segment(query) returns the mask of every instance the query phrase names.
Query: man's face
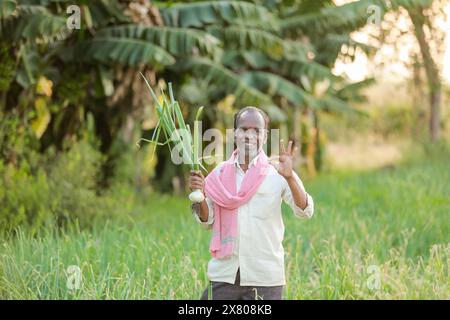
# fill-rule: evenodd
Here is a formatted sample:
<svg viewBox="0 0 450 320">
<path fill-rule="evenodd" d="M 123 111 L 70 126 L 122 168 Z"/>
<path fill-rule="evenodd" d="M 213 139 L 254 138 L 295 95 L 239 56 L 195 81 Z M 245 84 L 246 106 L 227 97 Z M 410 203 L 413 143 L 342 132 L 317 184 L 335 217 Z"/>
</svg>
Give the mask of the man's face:
<svg viewBox="0 0 450 320">
<path fill-rule="evenodd" d="M 265 127 L 265 122 L 263 116 L 259 112 L 255 111 L 246 111 L 241 114 L 237 120 L 237 128 L 235 131 L 235 139 L 237 147 L 239 151 L 239 157 L 241 161 L 246 160 L 250 160 L 254 158 L 258 153 L 266 141 L 267 139 L 267 131 Z"/>
</svg>

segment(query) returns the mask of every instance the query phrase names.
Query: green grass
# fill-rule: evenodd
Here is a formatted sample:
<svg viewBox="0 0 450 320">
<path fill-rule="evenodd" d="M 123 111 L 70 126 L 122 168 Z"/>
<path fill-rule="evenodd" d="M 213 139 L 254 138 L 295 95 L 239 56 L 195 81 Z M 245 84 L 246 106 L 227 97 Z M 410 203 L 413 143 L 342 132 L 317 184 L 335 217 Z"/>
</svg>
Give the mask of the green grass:
<svg viewBox="0 0 450 320">
<path fill-rule="evenodd" d="M 310 220 L 298 220 L 284 207 L 287 287 L 285 299 L 450 299 L 449 279 L 450 239 L 449 235 L 450 201 L 450 167 L 447 154 L 408 162 L 397 167 L 369 172 L 329 174 L 304 183 L 314 198 L 316 206 L 315 216 Z M 32 236 L 23 229 L 13 238 L 2 241 L 0 249 L 0 299 L 198 299 L 207 283 L 206 266 L 209 258 L 208 247 L 210 234 L 194 222 L 187 199 L 157 195 L 153 195 L 143 204 L 136 207 L 133 216 L 115 220 L 104 224 L 96 223 L 91 230 L 78 230 L 75 225 L 62 233 L 46 230 L 38 236 Z M 67 268 L 71 265 L 80 266 L 82 278 L 79 289 L 71 290 L 67 288 Z M 379 287 L 369 287 L 375 278 L 368 268 L 373 265 L 380 273 Z"/>
</svg>

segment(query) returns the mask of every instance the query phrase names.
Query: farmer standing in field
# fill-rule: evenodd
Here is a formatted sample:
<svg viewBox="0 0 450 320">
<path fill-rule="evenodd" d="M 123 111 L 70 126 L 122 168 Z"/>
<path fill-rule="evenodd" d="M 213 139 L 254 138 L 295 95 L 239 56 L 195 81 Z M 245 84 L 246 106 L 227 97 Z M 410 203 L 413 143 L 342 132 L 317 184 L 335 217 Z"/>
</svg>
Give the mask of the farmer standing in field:
<svg viewBox="0 0 450 320">
<path fill-rule="evenodd" d="M 203 292 L 201 299 L 208 299 L 208 295 L 214 299 L 251 299 L 280 300 L 285 286 L 284 251 L 282 244 L 284 233 L 284 226 L 281 213 L 281 203 L 283 199 L 292 209 L 295 215 L 300 218 L 311 218 L 314 210 L 313 198 L 306 192 L 301 180 L 293 170 L 293 161 L 294 149 L 290 140 L 286 150 L 282 144 L 279 157 L 269 159 L 263 150 L 263 145 L 267 142 L 269 123 L 269 118 L 265 112 L 255 107 L 245 107 L 234 116 L 234 137 L 237 148 L 228 160 L 219 164 L 205 179 L 200 171 L 190 171 L 189 186 L 191 190 L 201 189 L 206 195 L 205 201 L 193 205 L 194 216 L 199 223 L 212 230 L 210 249 L 212 257 L 208 264 L 207 274 L 211 284 Z"/>
</svg>

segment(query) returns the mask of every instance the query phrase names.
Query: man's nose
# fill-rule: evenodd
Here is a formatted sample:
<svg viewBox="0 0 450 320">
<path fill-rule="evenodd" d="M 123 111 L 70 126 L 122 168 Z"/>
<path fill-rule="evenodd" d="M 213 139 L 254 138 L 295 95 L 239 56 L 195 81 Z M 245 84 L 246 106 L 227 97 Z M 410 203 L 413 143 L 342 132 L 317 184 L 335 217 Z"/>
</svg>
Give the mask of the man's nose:
<svg viewBox="0 0 450 320">
<path fill-rule="evenodd" d="M 245 142 L 250 142 L 255 140 L 255 136 L 252 134 L 246 134 L 244 138 L 245 140 Z"/>
</svg>

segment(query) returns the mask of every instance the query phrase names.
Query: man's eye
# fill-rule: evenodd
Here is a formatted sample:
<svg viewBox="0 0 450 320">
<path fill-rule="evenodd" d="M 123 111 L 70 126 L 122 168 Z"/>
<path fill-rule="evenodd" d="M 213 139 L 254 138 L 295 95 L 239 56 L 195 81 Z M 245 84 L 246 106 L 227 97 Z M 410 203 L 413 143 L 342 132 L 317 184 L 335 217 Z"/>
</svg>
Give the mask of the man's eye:
<svg viewBox="0 0 450 320">
<path fill-rule="evenodd" d="M 237 132 L 240 133 L 253 133 L 257 135 L 258 135 L 262 133 L 264 129 L 248 129 L 238 128 Z"/>
</svg>

